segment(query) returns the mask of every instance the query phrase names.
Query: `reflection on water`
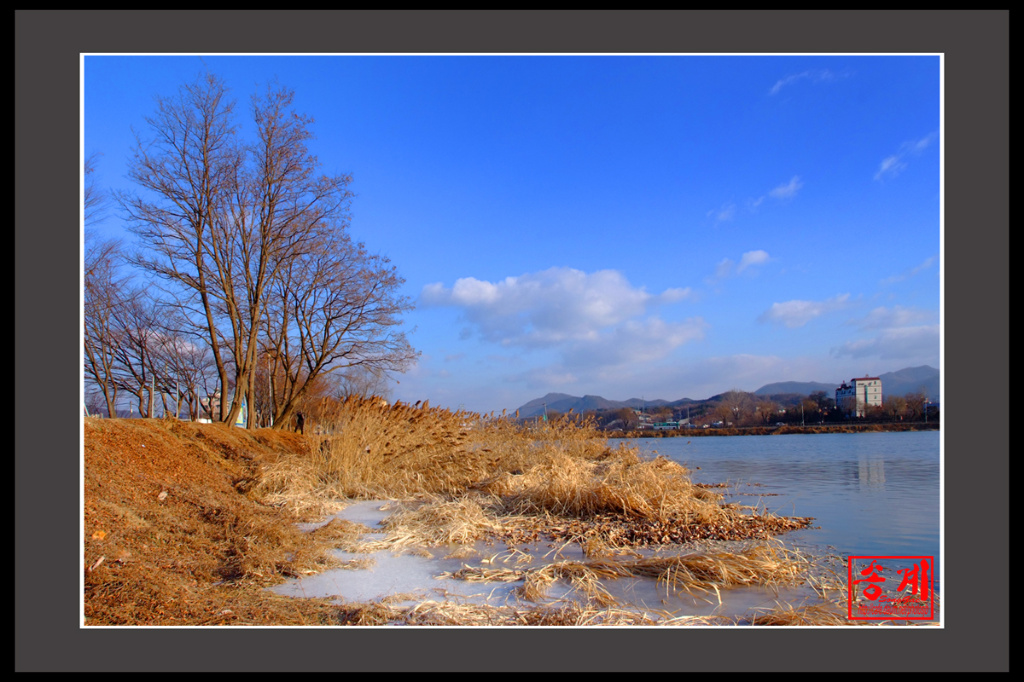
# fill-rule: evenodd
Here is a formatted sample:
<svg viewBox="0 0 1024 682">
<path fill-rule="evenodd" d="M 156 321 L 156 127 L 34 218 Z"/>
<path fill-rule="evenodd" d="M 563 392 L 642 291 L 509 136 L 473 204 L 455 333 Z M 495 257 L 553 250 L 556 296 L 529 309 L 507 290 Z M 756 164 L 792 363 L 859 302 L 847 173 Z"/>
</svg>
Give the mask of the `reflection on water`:
<svg viewBox="0 0 1024 682">
<path fill-rule="evenodd" d="M 876 460 L 864 459 L 859 460 L 858 479 L 862 484 L 869 487 L 876 486 L 884 486 L 885 480 L 885 467 L 884 460 L 878 459 Z"/>
<path fill-rule="evenodd" d="M 640 439 L 632 442 L 646 452 L 660 454 L 688 466 L 696 483 L 729 483 L 732 494 L 745 503 L 756 503 L 776 513 L 815 517 L 814 527 L 785 535 L 787 542 L 831 548 L 840 555 L 934 556 L 939 577 L 940 529 L 940 433 L 932 431 L 902 433 L 827 434 Z"/>
</svg>

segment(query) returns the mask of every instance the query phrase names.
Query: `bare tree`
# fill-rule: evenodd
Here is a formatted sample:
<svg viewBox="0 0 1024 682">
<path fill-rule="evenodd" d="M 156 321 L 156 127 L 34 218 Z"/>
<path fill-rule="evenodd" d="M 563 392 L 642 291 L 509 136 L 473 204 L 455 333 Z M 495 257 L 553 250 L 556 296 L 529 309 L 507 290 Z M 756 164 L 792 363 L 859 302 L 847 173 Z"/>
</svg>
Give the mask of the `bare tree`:
<svg viewBox="0 0 1024 682">
<path fill-rule="evenodd" d="M 115 319 L 115 311 L 121 306 L 127 279 L 120 274 L 121 250 L 118 240 L 101 239 L 94 228 L 101 219 L 106 205 L 106 195 L 95 185 L 94 176 L 98 157 L 94 154 L 87 159 L 84 166 L 83 221 L 84 236 L 83 243 L 83 310 L 84 316 L 83 343 L 85 376 L 95 383 L 97 393 L 102 397 L 109 417 L 116 416 L 117 388 L 114 378 L 117 349 L 120 339 Z"/>
<path fill-rule="evenodd" d="M 124 296 L 113 310 L 113 324 L 118 342 L 114 350 L 114 365 L 113 380 L 117 388 L 135 396 L 140 416 L 153 417 L 152 405 L 156 395 L 157 377 L 154 368 L 154 356 L 159 336 L 157 327 L 160 314 L 157 302 L 142 289 L 135 289 Z"/>
<path fill-rule="evenodd" d="M 232 119 L 233 103 L 228 100 L 226 86 L 217 77 L 207 76 L 181 88 L 176 98 L 157 98 L 157 114 L 144 120 L 152 137 L 146 140 L 138 136 L 133 157 L 129 163 L 129 176 L 143 192 L 139 195 L 120 193 L 117 197 L 132 230 L 149 250 L 134 257 L 134 263 L 164 282 L 171 296 L 206 334 L 222 391 L 227 385 L 227 368 L 221 352 L 222 338 L 217 323 L 216 269 L 210 264 L 211 232 L 223 205 L 229 182 L 238 171 L 242 156 L 235 140 L 235 129 Z M 220 419 L 227 418 L 227 408 L 222 404 Z"/>
<path fill-rule="evenodd" d="M 885 411 L 893 422 L 902 420 L 907 411 L 907 401 L 904 397 L 898 396 L 887 396 L 883 405 Z"/>
<path fill-rule="evenodd" d="M 907 418 L 912 421 L 918 421 L 923 419 L 924 415 L 925 405 L 928 400 L 926 389 L 922 388 L 915 392 L 907 393 L 904 397 Z"/>
<path fill-rule="evenodd" d="M 269 286 L 288 276 L 297 262 L 326 253 L 331 255 L 332 237 L 336 224 L 347 225 L 351 177 L 346 175 L 329 176 L 316 174 L 320 164 L 307 148 L 312 120 L 292 111 L 293 91 L 274 86 L 252 99 L 253 117 L 257 127 L 257 141 L 249 149 L 249 163 L 234 177 L 227 217 L 214 232 L 214 243 L 222 246 L 217 252 L 226 255 L 220 270 L 229 275 L 221 281 L 225 294 L 224 300 L 233 336 L 233 358 L 236 369 L 236 402 L 242 391 L 253 393 L 260 326 L 266 314 Z"/>
<path fill-rule="evenodd" d="M 336 373 L 334 396 L 339 399 L 350 397 L 357 397 L 368 398 L 372 396 L 380 396 L 391 401 L 390 393 L 388 389 L 388 374 L 384 371 L 379 371 L 374 368 L 360 365 Z"/>
<path fill-rule="evenodd" d="M 753 418 L 755 401 L 753 395 L 737 389 L 733 389 L 722 394 L 718 405 L 713 412 L 716 419 L 726 425 L 741 426 L 748 420 Z"/>
<path fill-rule="evenodd" d="M 292 261 L 320 248 L 322 235 L 337 220 L 346 218 L 350 177 L 317 175 L 318 161 L 308 152 L 311 120 L 292 112 L 293 93 L 274 86 L 252 100 L 252 112 L 257 131 L 257 142 L 245 147 L 237 140 L 233 104 L 228 100 L 226 85 L 216 77 L 208 76 L 183 87 L 176 99 L 158 99 L 158 113 L 147 120 L 152 139 L 138 141 L 129 174 L 144 193 L 119 197 L 134 230 L 149 250 L 135 261 L 161 279 L 182 304 L 182 308 L 205 332 L 223 396 L 220 419 L 233 424 L 244 400 L 252 391 L 258 354 L 260 324 L 265 316 L 268 287 Z"/>
<path fill-rule="evenodd" d="M 103 398 L 109 416 L 116 416 L 117 390 L 114 374 L 120 337 L 116 322 L 116 309 L 121 305 L 122 287 L 125 283 L 116 275 L 117 244 L 113 242 L 99 242 L 87 231 L 84 252 L 84 287 L 83 291 L 84 317 L 83 344 L 86 377 L 92 380 Z"/>
<path fill-rule="evenodd" d="M 194 420 L 200 416 L 201 397 L 212 392 L 207 380 L 215 374 L 215 368 L 208 349 L 202 338 L 189 335 L 190 325 L 178 315 L 175 307 L 165 307 L 159 327 L 161 333 L 156 336 L 151 350 L 152 362 L 158 389 L 165 404 L 165 412 L 180 415 L 183 403 L 187 408 L 189 417 Z M 168 405 L 173 398 L 173 410 Z"/>
<path fill-rule="evenodd" d="M 820 421 L 820 416 L 818 402 L 810 397 L 802 399 L 799 404 L 801 412 L 801 425 L 817 423 Z"/>
<path fill-rule="evenodd" d="M 768 426 L 777 420 L 780 407 L 776 402 L 766 399 L 761 399 L 756 402 L 755 412 L 759 422 L 763 426 Z"/>
<path fill-rule="evenodd" d="M 285 424 L 308 388 L 319 377 L 331 371 L 375 377 L 378 381 L 390 372 L 403 371 L 417 356 L 398 327 L 401 314 L 411 308 L 409 301 L 397 292 L 403 281 L 385 258 L 368 254 L 363 244 L 354 243 L 344 229 L 338 229 L 323 236 L 318 250 L 293 260 L 272 287 L 273 301 L 265 324 L 275 369 L 274 424 Z"/>
<path fill-rule="evenodd" d="M 223 81 L 209 75 L 183 87 L 176 99 L 158 99 L 158 113 L 147 121 L 152 138 L 137 143 L 130 174 L 143 193 L 118 196 L 132 227 L 148 250 L 134 261 L 158 278 L 183 314 L 206 339 L 222 396 L 219 419 L 233 424 L 245 399 L 253 409 L 265 382 L 276 422 L 286 422 L 309 385 L 327 371 L 365 366 L 378 373 L 403 369 L 415 355 L 396 325 L 410 303 L 396 292 L 402 281 L 383 258 L 368 255 L 362 245 L 354 245 L 347 235 L 350 175 L 320 175 L 320 163 L 309 151 L 312 120 L 293 111 L 293 92 L 274 84 L 252 98 L 251 110 L 256 131 L 254 143 L 245 146 L 237 140 L 232 105 Z M 255 425 L 256 413 L 263 410 L 249 409 L 249 425 Z"/>
<path fill-rule="evenodd" d="M 102 220 L 107 206 L 108 196 L 95 182 L 95 175 L 98 165 L 99 153 L 93 153 L 84 161 L 83 208 L 83 222 L 86 227 L 91 227 Z"/>
</svg>

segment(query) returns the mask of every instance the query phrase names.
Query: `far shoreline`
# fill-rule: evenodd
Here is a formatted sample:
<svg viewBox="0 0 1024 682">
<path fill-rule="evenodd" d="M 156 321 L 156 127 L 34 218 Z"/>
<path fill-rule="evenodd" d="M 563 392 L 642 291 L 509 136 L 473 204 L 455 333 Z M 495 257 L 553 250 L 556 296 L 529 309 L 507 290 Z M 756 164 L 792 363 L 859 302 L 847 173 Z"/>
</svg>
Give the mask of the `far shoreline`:
<svg viewBox="0 0 1024 682">
<path fill-rule="evenodd" d="M 839 433 L 907 432 L 926 431 L 939 431 L 942 424 L 932 423 L 889 423 L 814 425 L 796 426 L 792 425 L 753 427 L 715 427 L 703 428 L 699 427 L 679 429 L 612 430 L 603 432 L 607 438 L 636 439 L 641 438 L 704 437 L 720 436 L 775 435 Z"/>
</svg>

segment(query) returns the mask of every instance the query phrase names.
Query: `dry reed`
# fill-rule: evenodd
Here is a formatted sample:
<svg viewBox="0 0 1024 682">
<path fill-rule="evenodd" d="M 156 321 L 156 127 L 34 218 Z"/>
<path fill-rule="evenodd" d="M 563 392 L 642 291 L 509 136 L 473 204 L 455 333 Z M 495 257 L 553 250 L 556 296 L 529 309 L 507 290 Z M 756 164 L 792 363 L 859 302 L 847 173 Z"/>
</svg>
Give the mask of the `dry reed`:
<svg viewBox="0 0 1024 682">
<path fill-rule="evenodd" d="M 573 591 L 588 600 L 603 606 L 614 604 L 614 600 L 601 582 L 623 578 L 651 578 L 671 589 L 689 592 L 709 592 L 738 587 L 795 585 L 807 581 L 815 564 L 812 560 L 777 543 L 762 543 L 730 551 L 697 552 L 676 556 L 619 560 L 608 558 L 584 561 L 557 561 L 538 568 L 518 569 L 466 566 L 452 573 L 445 573 L 441 577 L 477 582 L 512 582 L 523 580 L 514 593 L 522 599 L 535 602 L 545 600 L 549 587 L 559 580 L 567 582 Z"/>
<path fill-rule="evenodd" d="M 693 484 L 685 467 L 664 458 L 644 459 L 635 448 L 620 446 L 613 450 L 591 422 L 571 418 L 528 424 L 505 418 L 400 403 L 390 407 L 378 399 L 349 399 L 318 412 L 310 449 L 301 453 L 283 453 L 264 467 L 252 490 L 262 500 L 282 507 L 301 518 L 315 517 L 336 508 L 339 499 L 419 499 L 419 509 L 398 514 L 389 526 L 393 543 L 440 545 L 500 537 L 512 543 L 548 538 L 583 542 L 591 555 L 631 546 L 690 542 L 694 540 L 766 537 L 807 525 L 808 519 L 787 519 L 723 504 L 721 494 Z"/>
<path fill-rule="evenodd" d="M 456 545 L 503 540 L 511 545 L 542 540 L 582 543 L 587 562 L 563 562 L 516 573 L 524 596 L 541 597 L 555 580 L 566 581 L 588 604 L 605 606 L 604 616 L 579 605 L 497 613 L 465 607 L 466 618 L 513 624 L 598 624 L 641 622 L 644 617 L 615 612 L 600 582 L 625 575 L 654 577 L 677 589 L 708 589 L 716 585 L 770 580 L 748 566 L 752 558 L 703 557 L 672 561 L 615 556 L 636 546 L 773 535 L 807 523 L 723 505 L 720 495 L 692 484 L 685 468 L 664 458 L 642 459 L 635 447 L 612 448 L 591 423 L 570 418 L 540 425 L 416 405 L 388 406 L 375 398 L 324 404 L 307 419 L 305 436 L 274 431 L 247 432 L 210 425 L 134 420 L 113 420 L 86 426 L 86 614 L 95 623 L 324 623 L 336 617 L 341 623 L 450 622 L 461 616 L 432 610 L 405 614 L 388 605 L 333 608 L 323 601 L 300 608 L 255 592 L 251 608 L 225 607 L 243 585 L 257 589 L 287 576 L 308 575 L 339 563 L 329 551 Z M 387 540 L 369 545 L 361 539 L 367 527 L 336 520 L 309 533 L 299 533 L 291 521 L 320 519 L 354 499 L 402 499 L 403 508 L 387 522 Z M 785 569 L 782 561 L 771 579 L 782 580 Z"/>
<path fill-rule="evenodd" d="M 453 500 L 435 499 L 413 508 L 394 513 L 385 520 L 384 526 L 388 533 L 388 542 L 396 546 L 419 544 L 434 546 L 471 543 L 492 535 L 500 528 L 500 524 L 488 515 L 475 499 L 465 497 Z"/>
</svg>

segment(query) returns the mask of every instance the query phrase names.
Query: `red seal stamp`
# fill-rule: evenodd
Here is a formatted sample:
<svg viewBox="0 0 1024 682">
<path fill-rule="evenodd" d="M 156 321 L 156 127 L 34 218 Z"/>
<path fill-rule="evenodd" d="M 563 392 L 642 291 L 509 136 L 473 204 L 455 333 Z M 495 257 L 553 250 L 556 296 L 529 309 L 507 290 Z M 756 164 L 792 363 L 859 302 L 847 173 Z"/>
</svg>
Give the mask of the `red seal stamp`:
<svg viewBox="0 0 1024 682">
<path fill-rule="evenodd" d="M 848 562 L 848 618 L 852 620 L 934 620 L 934 556 L 850 556 Z"/>
</svg>

